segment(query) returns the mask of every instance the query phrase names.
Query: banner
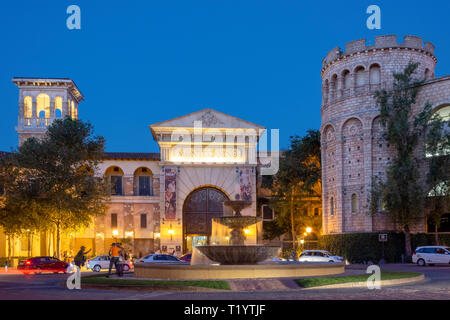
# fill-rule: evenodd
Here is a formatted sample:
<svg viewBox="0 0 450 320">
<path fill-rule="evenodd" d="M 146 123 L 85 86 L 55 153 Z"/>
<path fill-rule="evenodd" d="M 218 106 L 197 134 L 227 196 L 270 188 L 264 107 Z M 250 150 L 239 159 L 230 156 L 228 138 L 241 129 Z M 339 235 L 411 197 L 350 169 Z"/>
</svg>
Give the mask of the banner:
<svg viewBox="0 0 450 320">
<path fill-rule="evenodd" d="M 165 172 L 165 219 L 176 219 L 176 176 L 177 170 L 173 168 L 166 168 L 164 174 Z"/>
<path fill-rule="evenodd" d="M 241 200 L 250 201 L 252 200 L 252 188 L 251 177 L 252 177 L 251 173 L 251 169 L 240 169 L 239 177 L 240 181 L 240 198 Z"/>
</svg>

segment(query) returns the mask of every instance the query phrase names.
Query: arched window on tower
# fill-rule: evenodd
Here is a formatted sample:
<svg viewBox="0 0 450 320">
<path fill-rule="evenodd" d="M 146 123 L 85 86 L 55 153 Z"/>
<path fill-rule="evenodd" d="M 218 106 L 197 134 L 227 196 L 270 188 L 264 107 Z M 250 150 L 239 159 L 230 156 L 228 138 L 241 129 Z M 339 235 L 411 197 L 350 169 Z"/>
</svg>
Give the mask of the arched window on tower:
<svg viewBox="0 0 450 320">
<path fill-rule="evenodd" d="M 59 119 L 60 118 L 62 117 L 62 98 L 60 97 L 56 97 L 55 100 L 55 118 Z"/>
<path fill-rule="evenodd" d="M 355 82 L 356 87 L 360 87 L 365 85 L 366 84 L 365 73 L 364 67 L 361 66 L 355 69 L 355 74 L 356 84 Z"/>
<path fill-rule="evenodd" d="M 370 83 L 371 85 L 375 85 L 380 84 L 381 79 L 380 74 L 380 66 L 377 64 L 372 64 L 369 70 L 370 78 Z"/>
<path fill-rule="evenodd" d="M 30 118 L 32 118 L 32 99 L 30 96 L 26 96 L 24 99 L 24 111 L 25 125 L 30 125 Z"/>
<path fill-rule="evenodd" d="M 426 68 L 425 70 L 425 74 L 424 74 L 425 76 L 425 80 L 428 80 L 432 78 L 431 72 L 430 69 Z"/>
<path fill-rule="evenodd" d="M 450 155 L 450 149 L 448 137 L 450 136 L 450 105 L 446 105 L 442 106 L 439 106 L 434 109 L 433 114 L 431 118 L 429 123 L 431 127 L 433 127 L 432 123 L 436 120 L 440 120 L 443 124 L 441 131 L 441 136 L 439 140 L 436 144 L 431 144 L 426 146 L 426 154 L 425 152 L 426 157 Z"/>
<path fill-rule="evenodd" d="M 343 73 L 344 83 L 344 89 L 349 89 L 351 85 L 351 75 L 349 70 L 345 70 Z"/>
<path fill-rule="evenodd" d="M 357 199 L 357 195 L 356 194 L 352 194 L 351 199 L 351 211 L 352 213 L 356 213 L 358 209 Z"/>
<path fill-rule="evenodd" d="M 334 74 L 331 79 L 330 86 L 330 100 L 332 101 L 336 99 L 337 93 L 337 76 L 338 75 Z"/>
<path fill-rule="evenodd" d="M 42 93 L 37 96 L 36 102 L 37 106 L 36 108 L 39 121 L 38 122 L 39 125 L 42 126 L 48 125 L 48 120 L 50 116 L 50 97 L 46 94 Z"/>
</svg>

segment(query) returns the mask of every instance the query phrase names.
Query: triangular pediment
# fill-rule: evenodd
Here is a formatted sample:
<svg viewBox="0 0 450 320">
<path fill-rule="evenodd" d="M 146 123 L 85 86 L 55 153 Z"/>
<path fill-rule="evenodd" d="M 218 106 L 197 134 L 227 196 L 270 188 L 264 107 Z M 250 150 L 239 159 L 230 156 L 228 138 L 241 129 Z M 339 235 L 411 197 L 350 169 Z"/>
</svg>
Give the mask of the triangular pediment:
<svg viewBox="0 0 450 320">
<path fill-rule="evenodd" d="M 167 128 L 193 128 L 196 121 L 202 121 L 202 128 L 227 128 L 258 129 L 265 129 L 264 127 L 242 119 L 229 115 L 220 112 L 210 108 L 201 110 L 183 116 L 160 122 L 150 125 L 150 129 Z"/>
</svg>

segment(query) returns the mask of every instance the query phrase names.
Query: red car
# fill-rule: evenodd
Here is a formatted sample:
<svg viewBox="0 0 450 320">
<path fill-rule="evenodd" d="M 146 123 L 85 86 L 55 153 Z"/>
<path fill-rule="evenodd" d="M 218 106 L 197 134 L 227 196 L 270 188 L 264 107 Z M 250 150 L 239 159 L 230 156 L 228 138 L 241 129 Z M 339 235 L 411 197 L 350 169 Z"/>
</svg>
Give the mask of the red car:
<svg viewBox="0 0 450 320">
<path fill-rule="evenodd" d="M 51 272 L 56 273 L 61 272 L 66 273 L 66 270 L 69 264 L 58 259 L 54 257 L 46 256 L 42 256 L 40 257 L 35 257 L 20 261 L 17 269 L 21 271 L 25 274 L 29 274 L 34 272 L 35 274 L 45 272 Z"/>
<path fill-rule="evenodd" d="M 192 255 L 191 253 L 187 253 L 187 254 L 182 255 L 179 259 L 186 262 L 190 262 L 191 260 Z"/>
</svg>

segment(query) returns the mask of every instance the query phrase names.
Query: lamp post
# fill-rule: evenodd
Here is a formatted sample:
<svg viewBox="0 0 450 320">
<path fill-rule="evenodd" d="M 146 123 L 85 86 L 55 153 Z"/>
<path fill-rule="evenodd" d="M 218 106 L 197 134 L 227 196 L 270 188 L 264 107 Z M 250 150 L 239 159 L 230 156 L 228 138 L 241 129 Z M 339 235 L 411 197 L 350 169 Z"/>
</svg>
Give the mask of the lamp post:
<svg viewBox="0 0 450 320">
<path fill-rule="evenodd" d="M 30 229 L 25 230 L 27 231 L 28 239 L 28 257 L 32 256 L 31 255 L 31 248 L 30 233 Z"/>
<path fill-rule="evenodd" d="M 115 243 L 117 243 L 118 230 L 116 229 L 114 231 L 113 229 L 112 235 L 113 233 Z"/>
<path fill-rule="evenodd" d="M 309 241 L 309 235 L 312 231 L 312 228 L 311 227 L 307 227 L 306 230 L 306 239 L 308 243 Z M 308 248 L 309 250 L 309 245 Z"/>
</svg>

